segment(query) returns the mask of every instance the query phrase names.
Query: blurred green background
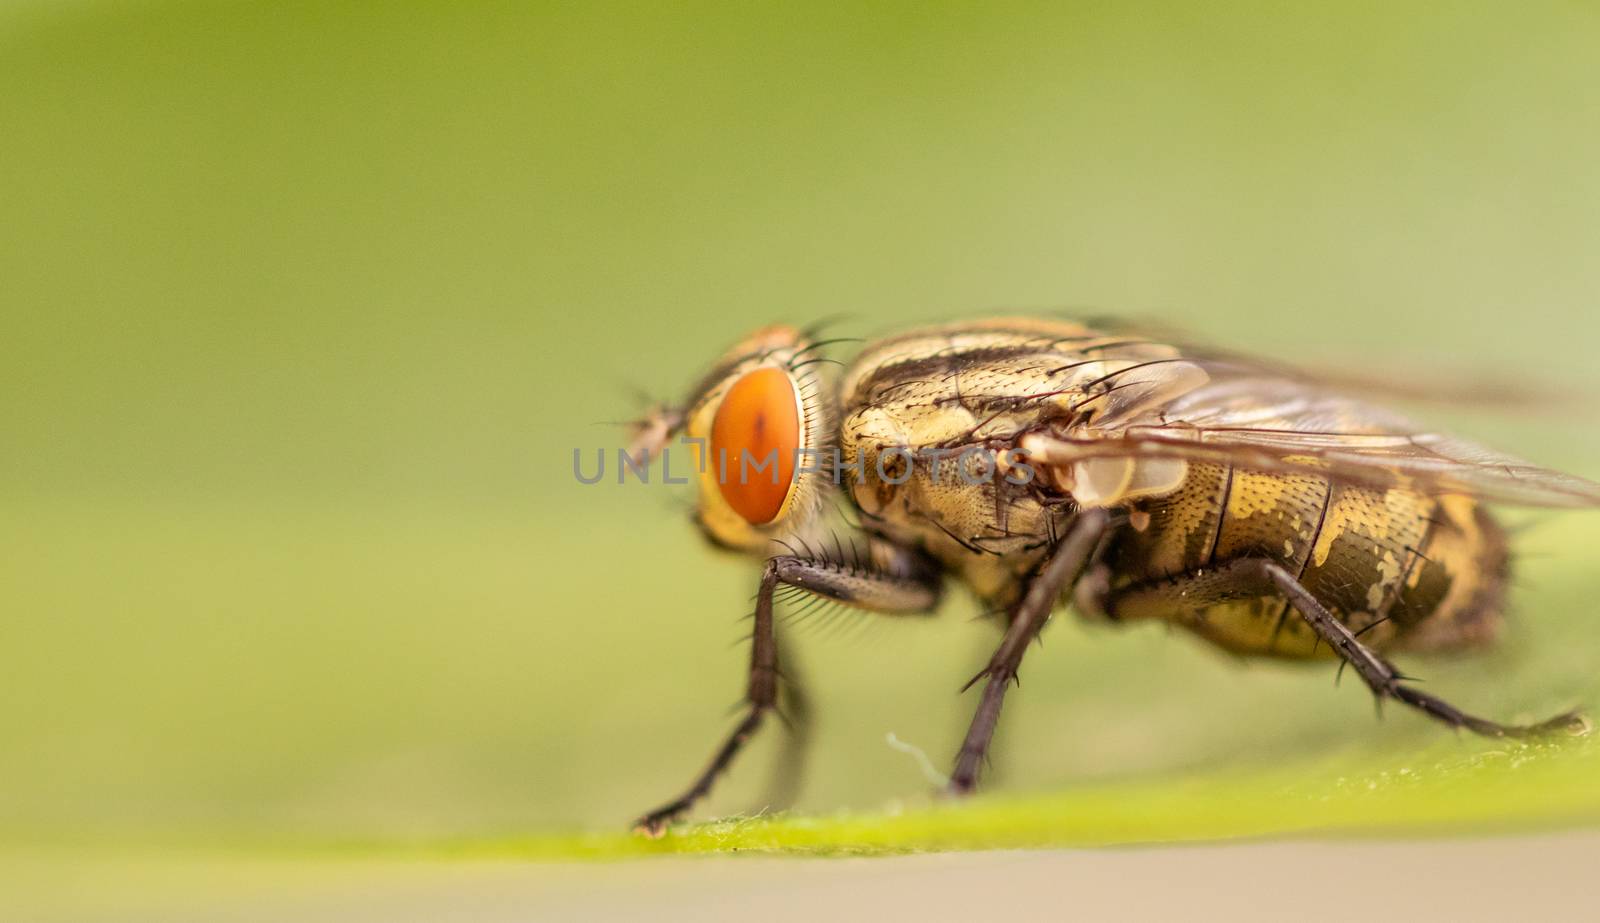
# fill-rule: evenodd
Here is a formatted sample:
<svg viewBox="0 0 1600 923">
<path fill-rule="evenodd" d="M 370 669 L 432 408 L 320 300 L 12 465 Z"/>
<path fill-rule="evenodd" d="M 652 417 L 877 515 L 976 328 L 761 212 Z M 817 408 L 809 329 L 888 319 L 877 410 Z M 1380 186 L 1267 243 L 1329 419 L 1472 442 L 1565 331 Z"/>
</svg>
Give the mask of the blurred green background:
<svg viewBox="0 0 1600 923">
<path fill-rule="evenodd" d="M 752 566 L 702 548 L 679 492 L 575 483 L 571 450 L 615 445 L 639 389 L 675 397 L 729 341 L 756 325 L 844 314 L 843 336 L 993 310 L 1067 309 L 1161 317 L 1223 344 L 1321 363 L 1534 377 L 1574 396 L 1551 414 L 1446 414 L 1467 432 L 1592 477 L 1599 475 L 1595 298 L 1600 289 L 1600 13 L 1592 4 L 871 4 L 147 3 L 9 2 L 0 16 L 0 839 L 384 840 L 618 827 L 686 782 L 723 731 L 742 686 L 741 615 L 755 586 Z M 1380 725 L 1358 683 L 1334 688 L 1331 669 L 1237 664 L 1156 628 L 1114 633 L 1060 621 L 1028 661 L 1003 727 L 995 782 L 1014 790 L 1234 772 L 1253 766 L 1471 745 L 1396 710 Z M 994 638 L 959 596 L 933 621 L 858 620 L 800 632 L 796 645 L 819 708 L 818 746 L 799 806 L 819 810 L 924 801 L 930 784 L 885 734 L 922 746 L 942 769 L 974 704 L 955 695 Z M 1536 516 L 1508 647 L 1473 661 L 1412 665 L 1435 691 L 1502 718 L 1600 700 L 1593 558 L 1600 518 Z M 782 735 L 768 735 L 701 816 L 757 807 Z"/>
</svg>

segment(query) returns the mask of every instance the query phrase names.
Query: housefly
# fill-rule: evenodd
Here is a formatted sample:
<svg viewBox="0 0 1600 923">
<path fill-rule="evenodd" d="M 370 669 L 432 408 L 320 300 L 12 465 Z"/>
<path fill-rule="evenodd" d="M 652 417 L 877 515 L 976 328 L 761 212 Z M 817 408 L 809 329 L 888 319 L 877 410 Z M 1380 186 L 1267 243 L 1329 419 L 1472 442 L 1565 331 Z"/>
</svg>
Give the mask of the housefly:
<svg viewBox="0 0 1600 923">
<path fill-rule="evenodd" d="M 1497 738 L 1584 731 L 1589 725 L 1577 712 L 1529 725 L 1498 724 L 1415 688 L 1387 659 L 1392 652 L 1454 649 L 1488 643 L 1501 625 L 1508 564 L 1507 538 L 1484 503 L 1576 508 L 1600 505 L 1600 485 L 1528 464 L 1453 437 L 1427 432 L 1316 379 L 1268 363 L 1094 329 L 1064 320 L 1019 317 L 980 320 L 914 330 L 866 344 L 850 364 L 831 370 L 823 353 L 831 343 L 787 326 L 762 329 L 729 350 L 681 404 L 661 407 L 639 424 L 631 451 L 645 460 L 679 437 L 695 451 L 698 473 L 697 524 L 710 541 L 761 561 L 743 719 L 684 793 L 640 818 L 637 829 L 654 836 L 703 797 L 777 705 L 782 676 L 774 624 L 774 595 L 787 591 L 889 615 L 927 612 L 937 607 L 947 580 L 964 583 L 1003 626 L 1003 638 L 977 677 L 981 695 L 948 784 L 954 794 L 973 790 L 1006 695 L 1026 650 L 1056 608 L 1069 604 L 1086 617 L 1122 622 L 1160 619 L 1243 656 L 1342 659 L 1381 700 L 1396 700 L 1451 726 Z M 849 542 L 827 541 L 842 528 Z"/>
</svg>

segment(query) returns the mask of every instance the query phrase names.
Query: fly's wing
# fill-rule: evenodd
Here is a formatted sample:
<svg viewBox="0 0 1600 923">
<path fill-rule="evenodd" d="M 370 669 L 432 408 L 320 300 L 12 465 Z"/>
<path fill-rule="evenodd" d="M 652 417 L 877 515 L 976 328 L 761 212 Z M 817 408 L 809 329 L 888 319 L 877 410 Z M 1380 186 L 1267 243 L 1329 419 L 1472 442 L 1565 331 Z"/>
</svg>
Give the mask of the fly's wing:
<svg viewBox="0 0 1600 923">
<path fill-rule="evenodd" d="M 1083 465 L 1093 459 L 1212 462 L 1271 472 L 1318 475 L 1378 488 L 1405 488 L 1427 493 L 1463 493 L 1498 502 L 1541 507 L 1586 507 L 1600 505 L 1600 484 L 1543 468 L 1448 435 L 1418 431 L 1402 417 L 1300 379 L 1286 378 L 1232 359 L 1221 362 L 1195 361 L 1206 370 L 1210 381 L 1171 400 L 1158 410 L 1107 428 L 1063 426 L 1025 436 L 1021 446 L 1035 463 L 1061 471 L 1070 466 L 1093 473 L 1107 466 Z M 1146 466 L 1171 474 L 1171 463 Z"/>
<path fill-rule="evenodd" d="M 1407 403 L 1467 407 L 1498 412 L 1565 411 L 1585 405 L 1587 396 L 1546 382 L 1531 381 L 1525 376 L 1486 375 L 1482 371 L 1445 367 L 1428 369 L 1422 377 L 1399 368 L 1355 369 L 1323 362 L 1310 364 L 1272 360 L 1227 349 L 1193 336 L 1192 332 L 1155 319 L 1106 318 L 1092 322 L 1102 330 L 1169 344 L 1188 359 L 1214 372 L 1231 370 L 1262 375 L 1362 398 Z"/>
</svg>

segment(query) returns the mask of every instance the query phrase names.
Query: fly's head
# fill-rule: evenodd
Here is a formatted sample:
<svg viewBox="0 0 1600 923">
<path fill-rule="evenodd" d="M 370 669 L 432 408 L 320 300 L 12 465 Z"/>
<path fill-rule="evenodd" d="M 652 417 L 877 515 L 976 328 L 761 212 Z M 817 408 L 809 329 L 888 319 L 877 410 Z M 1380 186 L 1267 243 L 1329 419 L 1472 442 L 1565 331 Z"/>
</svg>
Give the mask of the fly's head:
<svg viewBox="0 0 1600 923">
<path fill-rule="evenodd" d="M 765 554 L 774 542 L 802 531 L 818 519 L 833 484 L 831 463 L 836 415 L 831 381 L 825 378 L 816 344 L 802 332 L 784 325 L 760 329 L 735 345 L 718 361 L 680 407 L 660 406 L 636 424 L 630 454 L 643 460 L 668 449 L 675 437 L 688 450 L 698 483 L 697 521 L 710 540 L 727 548 Z"/>
</svg>

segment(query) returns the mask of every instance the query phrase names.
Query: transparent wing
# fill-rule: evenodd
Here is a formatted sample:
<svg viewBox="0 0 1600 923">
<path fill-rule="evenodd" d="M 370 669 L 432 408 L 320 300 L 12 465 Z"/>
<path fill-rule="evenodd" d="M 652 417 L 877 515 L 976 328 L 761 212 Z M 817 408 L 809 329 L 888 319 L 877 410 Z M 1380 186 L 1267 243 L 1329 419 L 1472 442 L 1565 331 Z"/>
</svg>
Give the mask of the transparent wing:
<svg viewBox="0 0 1600 923">
<path fill-rule="evenodd" d="M 1210 343 L 1188 331 L 1155 319 L 1111 318 L 1095 322 L 1100 329 L 1171 345 L 1188 359 L 1211 370 L 1247 371 L 1353 396 L 1389 402 L 1467 407 L 1494 412 L 1566 412 L 1593 404 L 1592 396 L 1531 376 L 1446 366 L 1425 368 L 1371 367 L 1351 368 L 1349 363 L 1282 361 L 1230 350 Z"/>
<path fill-rule="evenodd" d="M 1103 431 L 1060 429 L 1031 436 L 1023 443 L 1029 454 L 1045 465 L 1070 464 L 1089 458 L 1168 458 L 1225 464 L 1284 473 L 1310 473 L 1380 488 L 1401 487 L 1432 493 L 1466 493 L 1492 501 L 1528 506 L 1561 507 L 1600 506 L 1600 484 L 1544 468 L 1446 434 L 1419 431 L 1402 417 L 1304 380 L 1283 377 L 1232 358 L 1218 361 L 1195 360 L 1211 377 L 1209 382 L 1170 401 L 1158 411 Z"/>
</svg>

